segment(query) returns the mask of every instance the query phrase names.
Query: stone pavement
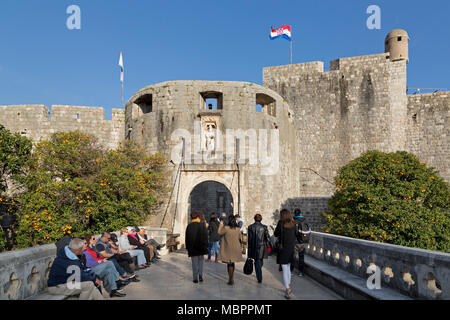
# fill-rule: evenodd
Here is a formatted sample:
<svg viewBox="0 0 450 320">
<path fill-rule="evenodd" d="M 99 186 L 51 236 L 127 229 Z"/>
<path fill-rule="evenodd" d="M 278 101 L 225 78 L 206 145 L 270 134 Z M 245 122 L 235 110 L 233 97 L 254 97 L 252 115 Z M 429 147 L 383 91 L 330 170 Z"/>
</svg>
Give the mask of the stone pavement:
<svg viewBox="0 0 450 320">
<path fill-rule="evenodd" d="M 142 299 L 159 300 L 285 300 L 283 293 L 282 274 L 278 270 L 274 256 L 264 260 L 263 273 L 263 281 L 260 285 L 256 279 L 255 273 L 249 276 L 242 273 L 244 262 L 237 263 L 234 278 L 235 282 L 234 286 L 227 285 L 228 278 L 226 265 L 222 263 L 204 262 L 204 282 L 196 284 L 192 283 L 192 276 L 191 261 L 184 249 L 164 256 L 161 260 L 150 267 L 136 272 L 141 281 L 137 283 L 131 283 L 123 289 L 127 296 L 123 298 L 112 298 L 116 300 L 138 300 Z M 334 300 L 342 298 L 329 289 L 323 286 L 310 278 L 305 276 L 301 278 L 294 274 L 291 281 L 292 299 L 305 300 Z"/>
</svg>

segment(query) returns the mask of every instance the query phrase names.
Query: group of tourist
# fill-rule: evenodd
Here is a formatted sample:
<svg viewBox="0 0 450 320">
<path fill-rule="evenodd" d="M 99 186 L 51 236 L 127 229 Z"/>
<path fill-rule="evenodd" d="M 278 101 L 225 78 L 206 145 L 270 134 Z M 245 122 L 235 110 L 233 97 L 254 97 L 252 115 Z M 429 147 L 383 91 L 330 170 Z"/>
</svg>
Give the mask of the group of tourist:
<svg viewBox="0 0 450 320">
<path fill-rule="evenodd" d="M 51 267 L 48 282 L 48 293 L 55 295 L 79 295 L 79 299 L 98 300 L 110 297 L 124 297 L 123 288 L 132 282 L 140 281 L 135 271 L 147 268 L 160 258 L 158 252 L 165 245 L 160 245 L 153 239 L 149 239 L 144 228 L 121 228 L 119 237 L 114 233 L 104 232 L 97 240 L 93 234 L 85 234 L 85 239 L 66 237 L 57 242 L 57 256 Z M 241 262 L 246 251 L 244 244 L 248 237 L 248 259 L 252 259 L 258 283 L 262 283 L 262 274 L 263 260 L 267 258 L 270 251 L 276 251 L 277 255 L 276 261 L 282 272 L 286 298 L 290 299 L 291 291 L 290 286 L 295 260 L 299 261 L 298 275 L 303 276 L 303 257 L 306 244 L 300 234 L 304 228 L 304 219 L 299 209 L 295 210 L 295 218 L 286 208 L 280 211 L 280 218 L 273 234 L 278 238 L 277 246 L 271 243 L 267 225 L 262 224 L 262 217 L 259 213 L 254 216 L 254 223 L 249 225 L 246 233 L 239 215 L 222 216 L 219 218 L 213 213 L 208 223 L 201 212 L 195 211 L 191 213 L 191 220 L 186 229 L 185 243 L 188 254 L 192 261 L 193 283 L 204 282 L 203 273 L 204 261 L 211 262 L 213 255 L 215 263 L 222 262 L 227 264 L 228 280 L 227 284 L 234 285 L 235 262 Z"/>
<path fill-rule="evenodd" d="M 63 295 L 67 296 L 78 295 L 81 300 L 101 300 L 110 297 L 124 297 L 123 288 L 132 282 L 140 282 L 134 271 L 147 268 L 161 258 L 157 252 L 165 245 L 160 245 L 153 239 L 148 239 L 145 228 L 121 228 L 119 239 L 115 233 L 104 232 L 97 241 L 93 234 L 86 234 L 84 239 L 67 237 L 60 240 L 57 244 L 57 255 L 51 267 L 48 282 L 48 293 L 55 295 Z"/>
<path fill-rule="evenodd" d="M 227 218 L 222 215 L 219 220 L 213 213 L 208 224 L 205 220 L 204 216 L 201 212 L 195 211 L 191 213 L 191 221 L 187 227 L 185 239 L 187 252 L 192 261 L 193 283 L 203 282 L 203 267 L 204 255 L 208 255 L 207 262 L 211 262 L 211 258 L 214 253 L 216 263 L 220 261 L 227 264 L 228 280 L 227 284 L 234 285 L 234 277 L 235 263 L 243 260 L 243 233 L 243 224 L 238 215 L 231 215 Z M 253 262 L 258 283 L 262 283 L 262 275 L 263 259 L 267 258 L 271 250 L 277 251 L 277 261 L 283 274 L 283 282 L 285 289 L 285 298 L 290 299 L 292 293 L 290 285 L 296 259 L 296 254 L 298 254 L 299 267 L 298 276 L 303 276 L 304 260 L 304 254 L 306 243 L 302 235 L 305 229 L 305 219 L 298 208 L 294 211 L 295 218 L 287 208 L 280 211 L 280 217 L 273 235 L 279 239 L 276 247 L 271 244 L 270 237 L 267 226 L 261 223 L 262 217 L 259 213 L 254 216 L 254 223 L 249 226 L 247 234 L 248 242 L 248 256 Z"/>
</svg>

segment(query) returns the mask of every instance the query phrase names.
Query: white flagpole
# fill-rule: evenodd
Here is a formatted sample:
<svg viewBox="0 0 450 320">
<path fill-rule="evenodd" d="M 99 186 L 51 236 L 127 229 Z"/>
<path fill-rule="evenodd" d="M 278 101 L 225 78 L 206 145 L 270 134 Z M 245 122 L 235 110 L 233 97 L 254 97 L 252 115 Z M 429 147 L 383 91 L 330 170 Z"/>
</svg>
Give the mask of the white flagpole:
<svg viewBox="0 0 450 320">
<path fill-rule="evenodd" d="M 292 64 L 292 38 L 291 36 L 290 47 L 290 64 Z"/>
<path fill-rule="evenodd" d="M 292 26 L 291 28 L 291 32 L 290 47 L 290 62 L 292 66 L 292 44 L 293 40 L 292 33 Z"/>
</svg>

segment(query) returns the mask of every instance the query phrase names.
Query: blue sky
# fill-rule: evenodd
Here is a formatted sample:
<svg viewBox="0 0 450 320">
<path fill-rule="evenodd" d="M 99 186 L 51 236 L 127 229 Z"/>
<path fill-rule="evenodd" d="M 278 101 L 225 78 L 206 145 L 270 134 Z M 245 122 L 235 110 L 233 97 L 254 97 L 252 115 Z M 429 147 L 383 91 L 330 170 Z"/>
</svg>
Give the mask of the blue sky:
<svg viewBox="0 0 450 320">
<path fill-rule="evenodd" d="M 448 73 L 450 69 L 450 0 L 379 1 L 333 0 L 310 1 L 298 0 L 273 1 L 257 0 L 117 0 L 113 1 L 95 0 L 44 0 L 40 1 L 18 0 L 0 0 L 0 105 L 17 104 L 60 104 L 94 106 L 104 106 L 107 120 L 111 118 L 110 108 L 121 108 L 120 70 L 118 63 L 120 50 L 124 51 L 125 77 L 125 101 L 145 86 L 168 80 L 223 80 L 246 81 L 262 84 L 262 67 L 289 64 L 289 42 L 283 39 L 269 40 L 270 26 L 292 25 L 294 63 L 323 60 L 327 69 L 330 61 L 337 58 L 379 53 L 384 52 L 384 38 L 391 29 L 400 28 L 407 30 L 410 36 L 410 62 L 408 66 L 408 87 L 450 88 Z M 369 30 L 366 26 L 367 15 L 366 10 L 369 5 L 378 5 L 381 9 L 381 30 Z M 67 30 L 67 7 L 74 4 L 81 8 L 81 30 Z"/>
</svg>

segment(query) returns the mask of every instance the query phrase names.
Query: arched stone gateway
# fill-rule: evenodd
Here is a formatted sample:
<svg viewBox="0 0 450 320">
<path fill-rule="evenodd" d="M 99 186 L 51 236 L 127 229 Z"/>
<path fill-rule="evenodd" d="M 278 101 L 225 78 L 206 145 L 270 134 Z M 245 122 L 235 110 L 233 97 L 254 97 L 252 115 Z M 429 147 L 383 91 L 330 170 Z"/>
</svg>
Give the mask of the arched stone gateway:
<svg viewBox="0 0 450 320">
<path fill-rule="evenodd" d="M 188 221 L 190 221 L 189 214 L 194 211 L 202 212 L 205 215 L 206 221 L 209 221 L 213 212 L 218 216 L 224 213 L 228 216 L 234 213 L 234 203 L 232 195 L 228 188 L 223 184 L 213 181 L 207 181 L 201 183 L 194 187 L 190 194 L 189 199 Z"/>
<path fill-rule="evenodd" d="M 185 235 L 185 230 L 190 220 L 191 205 L 192 193 L 196 191 L 200 187 L 206 184 L 212 186 L 221 192 L 222 190 L 226 190 L 230 197 L 233 204 L 231 213 L 236 215 L 239 211 L 239 205 L 238 172 L 234 171 L 224 172 L 217 171 L 205 172 L 192 172 L 186 171 L 181 173 L 181 176 L 179 180 L 179 194 L 177 204 L 177 210 L 175 218 L 174 233 L 179 233 L 181 243 L 184 243 Z M 218 184 L 221 188 L 216 188 Z M 241 211 L 243 206 L 241 202 Z M 205 213 L 209 214 L 210 212 Z"/>
</svg>

